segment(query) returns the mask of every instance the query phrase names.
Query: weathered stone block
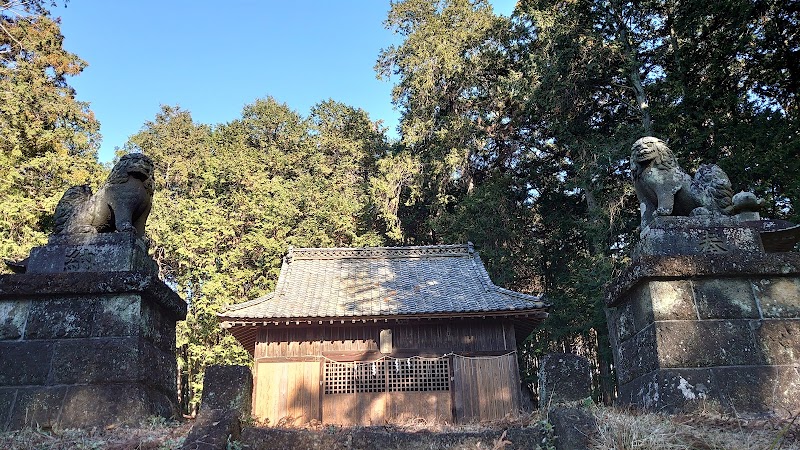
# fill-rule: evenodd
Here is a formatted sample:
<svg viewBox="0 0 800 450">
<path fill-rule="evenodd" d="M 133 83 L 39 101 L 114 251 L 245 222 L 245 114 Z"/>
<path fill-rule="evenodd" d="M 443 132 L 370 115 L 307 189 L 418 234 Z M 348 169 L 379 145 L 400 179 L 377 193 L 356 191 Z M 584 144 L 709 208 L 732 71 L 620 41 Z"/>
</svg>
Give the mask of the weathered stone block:
<svg viewBox="0 0 800 450">
<path fill-rule="evenodd" d="M 91 336 L 96 337 L 129 336 L 137 335 L 139 326 L 142 301 L 141 295 L 133 294 L 123 294 L 121 295 L 111 295 L 100 298 L 97 303 L 95 314 L 92 321 L 92 327 Z"/>
<path fill-rule="evenodd" d="M 16 388 L 0 387 L 0 432 L 8 430 L 12 411 L 16 400 L 17 390 Z"/>
<path fill-rule="evenodd" d="M 621 386 L 619 390 L 619 399 L 622 404 L 633 404 L 648 409 L 669 412 L 675 412 L 704 401 L 714 399 L 718 394 L 715 377 L 711 369 L 669 369 L 655 371 Z"/>
<path fill-rule="evenodd" d="M 173 397 L 177 398 L 177 388 L 176 384 L 177 374 L 177 368 L 174 353 L 161 350 L 148 341 L 140 340 L 140 359 L 138 363 L 141 372 L 139 378 L 143 381 L 154 387 L 163 391 Z"/>
<path fill-rule="evenodd" d="M 701 279 L 693 282 L 698 313 L 701 319 L 720 319 L 759 318 L 759 312 L 754 297 L 752 284 L 747 279 Z"/>
<path fill-rule="evenodd" d="M 642 229 L 640 242 L 634 252 L 634 258 L 647 255 L 669 256 L 676 255 L 753 253 L 763 253 L 763 248 L 759 234 L 755 229 L 743 226 L 734 219 L 729 217 L 709 216 L 695 216 L 693 217 L 657 217 L 647 226 Z"/>
<path fill-rule="evenodd" d="M 763 356 L 755 343 L 754 337 L 748 321 L 742 320 L 729 320 L 727 321 L 690 321 L 660 322 L 656 324 L 658 363 L 663 368 L 702 367 L 740 365 L 757 365 L 764 364 Z"/>
<path fill-rule="evenodd" d="M 101 233 L 99 234 L 84 234 L 54 235 L 50 237 L 48 245 L 31 249 L 26 273 L 95 272 L 132 271 L 147 273 L 157 273 L 157 264 L 148 256 L 147 245 L 133 233 Z"/>
<path fill-rule="evenodd" d="M 208 450 L 227 449 L 229 441 L 238 441 L 241 435 L 241 424 L 239 416 L 235 411 L 227 409 L 202 409 L 196 418 L 195 422 L 185 440 L 184 444 L 181 448 L 184 450 Z"/>
<path fill-rule="evenodd" d="M 9 429 L 20 429 L 25 427 L 44 428 L 53 428 L 57 425 L 61 407 L 67 388 L 62 386 L 56 387 L 43 387 L 22 388 L 18 389 L 9 424 Z"/>
<path fill-rule="evenodd" d="M 230 365 L 226 366 L 218 365 L 213 365 L 206 368 L 204 377 L 201 409 L 221 409 L 238 411 L 239 417 L 250 416 L 253 387 L 253 379 L 251 370 L 248 366 Z"/>
<path fill-rule="evenodd" d="M 730 255 L 702 255 L 650 256 L 636 260 L 617 277 L 607 288 L 605 293 L 607 306 L 616 306 L 628 300 L 628 293 L 638 285 L 649 280 L 696 279 L 700 277 L 707 278 L 737 278 L 758 279 L 792 277 L 800 277 L 800 253 L 748 253 Z"/>
<path fill-rule="evenodd" d="M 176 345 L 176 328 L 175 321 L 163 306 L 148 303 L 142 304 L 141 315 L 141 320 L 139 324 L 141 335 L 159 348 L 173 353 Z"/>
<path fill-rule="evenodd" d="M 633 335 L 636 331 L 634 320 L 633 306 L 634 302 L 627 302 L 617 307 L 607 308 L 606 313 L 608 325 L 611 334 L 611 338 L 619 342 L 625 341 Z"/>
<path fill-rule="evenodd" d="M 6 341 L 0 343 L 0 386 L 41 385 L 45 384 L 50 370 L 53 351 L 51 342 L 35 342 Z"/>
<path fill-rule="evenodd" d="M 754 323 L 754 330 L 756 338 L 767 364 L 776 365 L 791 365 L 800 366 L 800 319 L 788 320 L 773 319 Z"/>
<path fill-rule="evenodd" d="M 131 233 L 109 233 L 100 235 L 53 236 L 48 245 L 31 251 L 26 274 L 0 275 L 0 422 L 1 428 L 17 428 L 28 425 L 69 427 L 87 427 L 111 424 L 135 424 L 151 416 L 173 417 L 177 414 L 175 343 L 175 321 L 185 319 L 187 304 L 158 278 L 155 263 L 147 255 L 146 245 Z"/>
<path fill-rule="evenodd" d="M 51 380 L 52 384 L 76 384 L 106 382 L 136 381 L 141 379 L 139 368 L 139 338 L 127 338 L 106 338 L 63 340 L 55 343 Z"/>
<path fill-rule="evenodd" d="M 760 366 L 751 367 L 722 367 L 712 369 L 717 382 L 723 407 L 731 411 L 755 413 L 766 413 L 776 411 L 783 413 L 787 411 L 797 413 L 797 394 L 800 390 L 800 377 L 796 368 L 790 367 Z"/>
<path fill-rule="evenodd" d="M 551 409 L 548 413 L 548 421 L 552 424 L 555 436 L 555 446 L 557 450 L 564 450 L 587 449 L 591 448 L 591 441 L 599 432 L 596 420 L 592 413 L 584 409 L 573 407 L 558 407 Z"/>
<path fill-rule="evenodd" d="M 89 337 L 91 333 L 92 320 L 94 316 L 97 300 L 94 296 L 89 298 L 73 298 L 40 300 L 32 302 L 25 332 L 25 339 L 48 339 Z"/>
<path fill-rule="evenodd" d="M 658 353 L 656 345 L 655 326 L 651 325 L 638 333 L 633 337 L 619 345 L 616 355 L 618 383 L 623 384 L 650 372 L 658 367 Z"/>
<path fill-rule="evenodd" d="M 30 306 L 30 302 L 25 300 L 11 300 L 0 302 L 0 340 L 12 340 L 21 338 Z"/>
<path fill-rule="evenodd" d="M 764 318 L 800 318 L 800 278 L 796 277 L 775 277 L 758 280 L 756 286 Z"/>
<path fill-rule="evenodd" d="M 542 360 L 538 375 L 539 381 L 539 399 L 540 405 L 545 405 L 580 400 L 591 397 L 591 377 L 589 361 L 583 357 L 571 354 L 559 353 L 553 353 L 545 356 Z"/>
<path fill-rule="evenodd" d="M 64 399 L 61 419 L 59 424 L 61 428 L 116 425 L 135 425 L 144 418 L 154 413 L 147 406 L 150 402 L 145 388 L 137 384 L 103 384 L 101 385 L 79 385 L 69 387 Z"/>
<path fill-rule="evenodd" d="M 689 282 L 685 280 L 672 280 L 668 281 L 652 281 L 645 283 L 649 290 L 644 300 L 645 311 L 647 311 L 648 307 L 652 309 L 652 317 L 654 321 L 667 320 L 693 320 L 697 319 L 692 296 L 692 290 Z"/>
</svg>

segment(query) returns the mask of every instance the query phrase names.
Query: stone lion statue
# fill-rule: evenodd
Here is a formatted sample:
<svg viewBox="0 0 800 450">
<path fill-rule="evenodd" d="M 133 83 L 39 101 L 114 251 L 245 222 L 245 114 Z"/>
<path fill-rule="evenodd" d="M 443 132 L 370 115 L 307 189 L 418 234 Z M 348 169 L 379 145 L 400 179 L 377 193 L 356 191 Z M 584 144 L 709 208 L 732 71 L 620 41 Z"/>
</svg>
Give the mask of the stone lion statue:
<svg viewBox="0 0 800 450">
<path fill-rule="evenodd" d="M 720 167 L 714 164 L 700 165 L 693 179 L 681 169 L 673 153 L 662 140 L 654 137 L 643 137 L 633 144 L 631 150 L 631 170 L 637 197 L 640 204 L 641 222 L 643 226 L 650 222 L 655 216 L 681 216 L 719 214 L 730 215 L 736 212 L 732 199 L 733 195 L 730 180 Z"/>
<path fill-rule="evenodd" d="M 108 178 L 94 196 L 89 185 L 71 187 L 64 193 L 55 210 L 55 223 L 54 230 L 56 234 L 126 232 L 134 232 L 138 236 L 143 236 L 145 224 L 151 209 L 154 186 L 154 166 L 151 158 L 139 153 L 132 153 L 123 156 L 113 168 Z"/>
</svg>

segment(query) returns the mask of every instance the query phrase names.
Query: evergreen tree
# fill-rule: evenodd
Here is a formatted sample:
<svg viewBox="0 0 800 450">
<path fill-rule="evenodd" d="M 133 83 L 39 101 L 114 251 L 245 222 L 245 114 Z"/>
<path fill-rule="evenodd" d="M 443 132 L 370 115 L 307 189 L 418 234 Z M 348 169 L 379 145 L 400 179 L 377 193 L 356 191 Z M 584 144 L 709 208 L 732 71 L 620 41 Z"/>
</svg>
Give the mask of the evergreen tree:
<svg viewBox="0 0 800 450">
<path fill-rule="evenodd" d="M 330 100 L 317 104 L 307 119 L 269 97 L 245 106 L 240 119 L 214 127 L 193 123 L 190 112 L 167 106 L 127 143 L 127 151 L 142 151 L 155 159 L 157 188 L 148 227 L 152 250 L 164 277 L 189 303 L 188 319 L 178 326 L 178 349 L 182 404 L 186 411 L 195 411 L 199 403 L 205 366 L 218 363 L 248 364 L 250 357 L 231 335 L 220 330 L 217 315 L 228 305 L 256 298 L 274 289 L 287 246 L 349 246 L 380 245 L 384 240 L 370 192 L 376 157 L 386 152 L 384 133 L 371 122 L 365 112 Z"/>
<path fill-rule="evenodd" d="M 58 22 L 52 19 L 43 2 L 2 1 L 0 5 L 0 90 L 3 94 L 0 112 L 0 234 L 0 256 L 9 259 L 20 259 L 26 256 L 32 246 L 43 244 L 52 227 L 52 216 L 56 204 L 65 190 L 70 186 L 87 183 L 96 185 L 102 177 L 102 169 L 96 159 L 99 125 L 86 104 L 75 99 L 75 91 L 67 84 L 67 77 L 78 75 L 86 66 L 85 62 L 63 49 L 63 41 Z"/>
</svg>

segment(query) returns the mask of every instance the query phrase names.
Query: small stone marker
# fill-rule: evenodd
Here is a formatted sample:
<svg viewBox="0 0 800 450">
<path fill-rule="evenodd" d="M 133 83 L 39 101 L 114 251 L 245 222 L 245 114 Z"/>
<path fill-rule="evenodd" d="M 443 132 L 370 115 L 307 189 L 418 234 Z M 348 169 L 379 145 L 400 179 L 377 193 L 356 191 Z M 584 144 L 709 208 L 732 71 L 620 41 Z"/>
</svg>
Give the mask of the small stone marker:
<svg viewBox="0 0 800 450">
<path fill-rule="evenodd" d="M 201 405 L 201 409 L 223 409 L 237 411 L 241 416 L 250 415 L 253 387 L 253 379 L 250 367 L 238 365 L 212 365 L 207 368 L 205 372 Z"/>
<path fill-rule="evenodd" d="M 227 443 L 239 440 L 242 428 L 241 423 L 242 418 L 249 417 L 251 410 L 251 401 L 253 389 L 252 371 L 247 366 L 234 366 L 212 365 L 206 369 L 203 386 L 203 392 L 200 410 L 182 448 L 184 450 L 212 450 L 229 448 Z"/>
<path fill-rule="evenodd" d="M 560 353 L 548 354 L 543 358 L 539 372 L 539 403 L 542 408 L 554 403 L 576 401 L 591 397 L 591 379 L 589 362 L 586 358 L 572 354 Z"/>
</svg>

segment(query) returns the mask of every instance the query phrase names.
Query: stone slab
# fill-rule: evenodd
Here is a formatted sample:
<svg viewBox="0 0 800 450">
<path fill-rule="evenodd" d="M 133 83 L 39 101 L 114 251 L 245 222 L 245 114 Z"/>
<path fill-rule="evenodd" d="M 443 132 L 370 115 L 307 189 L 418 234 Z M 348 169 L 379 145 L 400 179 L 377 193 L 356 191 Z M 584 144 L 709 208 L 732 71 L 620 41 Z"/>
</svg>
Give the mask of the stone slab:
<svg viewBox="0 0 800 450">
<path fill-rule="evenodd" d="M 782 319 L 772 319 L 753 323 L 755 336 L 761 352 L 767 364 L 774 365 L 783 365 L 800 367 L 800 319 L 794 319 L 790 320 Z M 800 390 L 797 395 L 800 396 Z"/>
<path fill-rule="evenodd" d="M 165 393 L 172 398 L 177 398 L 177 367 L 174 350 L 171 352 L 165 351 L 142 339 L 139 343 L 139 359 L 138 363 L 139 373 L 138 379 L 148 385 Z"/>
<path fill-rule="evenodd" d="M 53 344 L 49 342 L 40 342 L 2 341 L 0 345 L 0 386 L 14 386 L 43 385 L 47 383 L 52 361 L 53 351 Z"/>
<path fill-rule="evenodd" d="M 21 338 L 24 330 L 30 306 L 30 302 L 25 300 L 17 300 L 15 301 L 0 301 L 0 340 L 15 340 Z"/>
<path fill-rule="evenodd" d="M 614 280 L 605 291 L 606 306 L 615 306 L 628 300 L 629 291 L 644 281 L 656 280 L 716 278 L 740 277 L 752 279 L 778 277 L 800 277 L 800 253 L 783 253 L 749 254 L 730 255 L 692 255 L 670 256 L 651 256 L 639 258 L 626 268 L 621 275 Z"/>
<path fill-rule="evenodd" d="M 67 389 L 64 385 L 55 387 L 45 387 L 21 388 L 17 390 L 16 399 L 9 423 L 7 428 L 15 430 L 27 427 L 46 429 L 51 429 L 57 427 L 62 405 Z"/>
<path fill-rule="evenodd" d="M 605 309 L 607 322 L 610 333 L 610 338 L 615 342 L 621 342 L 628 339 L 637 332 L 635 324 L 634 312 L 633 309 L 637 302 L 627 301 L 615 307 L 610 307 Z"/>
<path fill-rule="evenodd" d="M 57 341 L 54 345 L 52 372 L 49 380 L 53 384 L 82 384 L 106 382 L 138 381 L 142 379 L 139 369 L 139 339 L 129 337 L 125 338 L 75 339 Z"/>
<path fill-rule="evenodd" d="M 697 320 L 697 314 L 694 306 L 691 283 L 687 280 L 669 280 L 667 281 L 651 281 L 643 284 L 643 297 L 638 300 L 642 305 L 638 308 L 643 310 L 646 316 L 636 321 L 644 321 L 648 324 L 653 321 L 674 320 Z"/>
<path fill-rule="evenodd" d="M 760 367 L 723 367 L 713 369 L 719 391 L 719 396 L 723 407 L 729 411 L 734 411 L 759 414 L 763 413 L 784 415 L 788 413 L 795 414 L 800 413 L 800 404 L 797 399 L 800 391 L 800 378 L 797 368 L 790 367 L 762 366 Z"/>
<path fill-rule="evenodd" d="M 800 318 L 800 277 L 772 277 L 758 280 L 756 284 L 756 292 L 758 296 L 764 317 L 767 318 Z"/>
<path fill-rule="evenodd" d="M 165 351 L 174 352 L 176 347 L 176 328 L 175 321 L 163 305 L 148 302 L 141 305 L 141 316 L 139 324 L 139 334 L 157 347 Z"/>
<path fill-rule="evenodd" d="M 685 409 L 699 406 L 718 397 L 716 379 L 711 369 L 668 369 L 654 371 L 629 382 L 619 386 L 619 402 L 625 405 L 634 405 L 651 410 L 669 412 L 677 412 Z"/>
<path fill-rule="evenodd" d="M 182 450 L 212 450 L 225 449 L 229 448 L 228 442 L 239 441 L 241 433 L 241 424 L 239 416 L 235 411 L 226 409 L 206 409 L 200 411 L 196 418 L 194 423 L 182 446 Z"/>
<path fill-rule="evenodd" d="M 614 350 L 614 357 L 616 365 L 618 383 L 623 384 L 650 372 L 658 368 L 658 352 L 656 344 L 655 326 L 651 325 L 619 345 Z"/>
<path fill-rule="evenodd" d="M 539 400 L 541 406 L 586 399 L 591 397 L 591 380 L 590 365 L 588 359 L 574 354 L 558 353 L 553 353 L 545 356 L 541 362 L 538 376 L 539 382 Z"/>
<path fill-rule="evenodd" d="M 8 430 L 13 408 L 16 401 L 17 389 L 12 387 L 0 387 L 0 432 Z"/>
<path fill-rule="evenodd" d="M 82 338 L 91 336 L 91 329 L 97 303 L 97 299 L 93 297 L 89 298 L 75 298 L 49 299 L 42 299 L 38 301 L 32 301 L 24 336 L 26 340 L 70 338 Z"/>
<path fill-rule="evenodd" d="M 698 312 L 700 319 L 737 319 L 748 318 L 755 319 L 759 318 L 759 312 L 753 292 L 753 286 L 748 279 L 741 279 L 725 278 L 723 279 L 706 279 L 696 280 L 692 282 Z"/>
<path fill-rule="evenodd" d="M 253 389 L 253 376 L 249 367 L 237 365 L 212 365 L 207 367 L 204 376 L 201 409 L 220 409 L 236 411 L 240 417 L 246 417 L 250 415 Z"/>
<path fill-rule="evenodd" d="M 142 314 L 141 310 L 145 307 L 140 296 L 136 294 L 125 294 L 121 295 L 111 295 L 102 297 L 97 301 L 92 322 L 92 328 L 91 337 L 133 336 L 139 333 L 139 324 L 142 320 Z"/>
<path fill-rule="evenodd" d="M 673 413 L 711 407 L 741 416 L 764 414 L 786 415 L 800 413 L 800 406 L 797 401 L 797 392 L 800 392 L 800 375 L 797 368 L 784 366 L 761 366 L 667 369 L 657 370 L 620 386 L 618 401 L 624 405 L 634 405 L 651 410 Z"/>
<path fill-rule="evenodd" d="M 26 273 L 96 272 L 133 271 L 157 274 L 157 265 L 148 255 L 147 245 L 133 233 L 101 233 L 94 234 L 52 235 L 46 246 L 36 247 L 31 250 L 27 265 Z"/>
<path fill-rule="evenodd" d="M 657 217 L 641 230 L 640 241 L 634 250 L 634 259 L 643 256 L 661 256 L 714 254 L 729 255 L 740 253 L 764 253 L 759 232 L 755 229 L 741 224 L 733 218 L 716 216 L 697 216 L 695 217 Z"/>
<path fill-rule="evenodd" d="M 138 425 L 152 416 L 171 417 L 176 417 L 176 411 L 174 406 L 164 394 L 140 384 L 123 383 L 117 384 L 110 384 L 69 386 L 65 396 L 59 421 L 59 427 L 66 428 L 117 425 Z"/>
<path fill-rule="evenodd" d="M 9 300 L 31 300 L 59 296 L 72 296 L 117 295 L 129 293 L 142 295 L 146 302 L 152 302 L 163 307 L 172 321 L 185 320 L 187 308 L 186 302 L 155 275 L 136 272 L 87 272 L 83 273 L 22 274 L 0 275 L 0 301 Z"/>
<path fill-rule="evenodd" d="M 680 368 L 749 365 L 760 365 L 765 363 L 761 350 L 756 344 L 749 320 L 715 320 L 713 321 L 680 321 L 656 322 L 655 327 L 658 368 Z"/>
<path fill-rule="evenodd" d="M 584 409 L 576 407 L 556 407 L 548 411 L 548 420 L 553 426 L 555 437 L 555 446 L 556 450 L 566 450 L 587 449 L 591 448 L 592 439 L 597 435 L 599 431 L 596 419 L 592 413 Z"/>
</svg>

